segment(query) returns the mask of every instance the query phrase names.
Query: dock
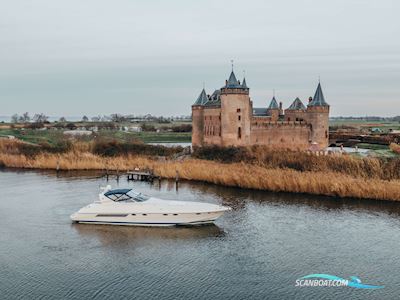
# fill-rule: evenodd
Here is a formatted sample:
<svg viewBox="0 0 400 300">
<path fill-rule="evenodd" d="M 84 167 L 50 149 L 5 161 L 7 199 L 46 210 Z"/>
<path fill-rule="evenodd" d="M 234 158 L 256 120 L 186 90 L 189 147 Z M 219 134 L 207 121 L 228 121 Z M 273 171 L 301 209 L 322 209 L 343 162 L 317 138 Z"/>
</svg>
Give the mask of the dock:
<svg viewBox="0 0 400 300">
<path fill-rule="evenodd" d="M 153 172 L 149 171 L 145 171 L 135 170 L 133 171 L 128 171 L 127 173 L 127 177 L 128 181 L 132 180 L 133 181 L 148 181 L 152 182 L 156 177 Z"/>
</svg>

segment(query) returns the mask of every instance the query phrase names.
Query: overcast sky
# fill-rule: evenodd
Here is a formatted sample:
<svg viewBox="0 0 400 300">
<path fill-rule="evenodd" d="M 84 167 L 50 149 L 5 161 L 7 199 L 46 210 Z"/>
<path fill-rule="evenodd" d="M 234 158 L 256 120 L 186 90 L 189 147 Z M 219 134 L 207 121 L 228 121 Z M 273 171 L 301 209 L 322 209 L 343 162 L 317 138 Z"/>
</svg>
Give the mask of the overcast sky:
<svg viewBox="0 0 400 300">
<path fill-rule="evenodd" d="M 171 115 L 190 114 L 190 108 L 200 92 L 204 81 L 208 94 L 223 85 L 231 69 L 230 60 L 234 59 L 235 71 L 240 80 L 244 70 L 255 107 L 267 106 L 275 88 L 277 99 L 287 107 L 298 96 L 303 101 L 314 94 L 320 76 L 325 98 L 331 106 L 331 115 L 373 115 L 392 116 L 400 113 L 400 0 L 327 0 L 228 1 L 206 0 L 199 1 L 69 0 L 0 0 L 0 115 L 26 112 L 42 112 L 56 116 L 75 116 L 113 113 Z"/>
</svg>

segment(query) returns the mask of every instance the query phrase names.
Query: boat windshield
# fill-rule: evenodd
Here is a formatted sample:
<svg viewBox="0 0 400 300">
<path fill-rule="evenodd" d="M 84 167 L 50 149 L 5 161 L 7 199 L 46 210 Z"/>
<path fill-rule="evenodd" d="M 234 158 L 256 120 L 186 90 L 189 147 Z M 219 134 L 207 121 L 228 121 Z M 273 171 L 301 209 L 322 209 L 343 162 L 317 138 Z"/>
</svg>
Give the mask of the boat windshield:
<svg viewBox="0 0 400 300">
<path fill-rule="evenodd" d="M 111 200 L 118 202 L 124 201 L 126 202 L 128 201 L 133 202 L 131 201 L 142 202 L 148 200 L 150 197 L 144 194 L 135 191 L 131 189 L 117 189 L 115 190 L 111 190 L 104 193 L 105 196 Z"/>
</svg>

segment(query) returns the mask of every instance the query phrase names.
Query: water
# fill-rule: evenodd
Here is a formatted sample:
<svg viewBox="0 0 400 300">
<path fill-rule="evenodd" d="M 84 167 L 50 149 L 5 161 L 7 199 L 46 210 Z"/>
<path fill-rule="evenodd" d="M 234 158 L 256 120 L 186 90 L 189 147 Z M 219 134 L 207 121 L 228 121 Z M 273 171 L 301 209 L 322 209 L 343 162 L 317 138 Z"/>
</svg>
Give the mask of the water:
<svg viewBox="0 0 400 300">
<path fill-rule="evenodd" d="M 153 145 L 157 145 L 169 147 L 176 147 L 180 146 L 183 147 L 187 147 L 192 146 L 191 142 L 173 142 L 169 143 L 163 142 L 155 142 L 151 143 L 147 143 Z"/>
<path fill-rule="evenodd" d="M 133 186 L 142 192 L 167 199 L 192 200 L 231 205 L 235 210 L 226 214 L 212 226 L 189 228 L 143 228 L 70 224 L 69 215 L 93 200 L 97 195 L 99 186 L 107 182 L 93 174 L 66 173 L 58 177 L 53 173 L 0 171 L 0 294 L 2 299 L 56 299 L 228 299 L 398 299 L 400 262 L 398 255 L 400 240 L 400 203 L 346 200 L 298 195 L 278 194 L 221 187 L 199 183 L 181 183 L 177 193 L 174 183 L 165 181 L 162 185 L 121 181 L 119 187 Z M 294 286 L 297 278 L 312 273 L 326 273 L 343 277 L 357 276 L 366 283 L 386 286 L 379 290 L 360 290 L 347 287 L 318 287 L 300 288 Z"/>
</svg>

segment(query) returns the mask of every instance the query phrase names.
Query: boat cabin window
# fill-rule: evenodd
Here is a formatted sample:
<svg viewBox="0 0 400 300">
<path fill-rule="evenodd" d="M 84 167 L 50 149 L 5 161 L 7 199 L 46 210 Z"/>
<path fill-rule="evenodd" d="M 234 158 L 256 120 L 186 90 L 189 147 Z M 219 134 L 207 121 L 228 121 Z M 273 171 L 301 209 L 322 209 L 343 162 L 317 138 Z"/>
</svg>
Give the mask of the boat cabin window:
<svg viewBox="0 0 400 300">
<path fill-rule="evenodd" d="M 144 194 L 134 191 L 131 189 L 118 189 L 114 190 L 111 190 L 104 193 L 105 196 L 111 200 L 117 202 L 142 202 L 148 200 L 150 197 Z"/>
</svg>

